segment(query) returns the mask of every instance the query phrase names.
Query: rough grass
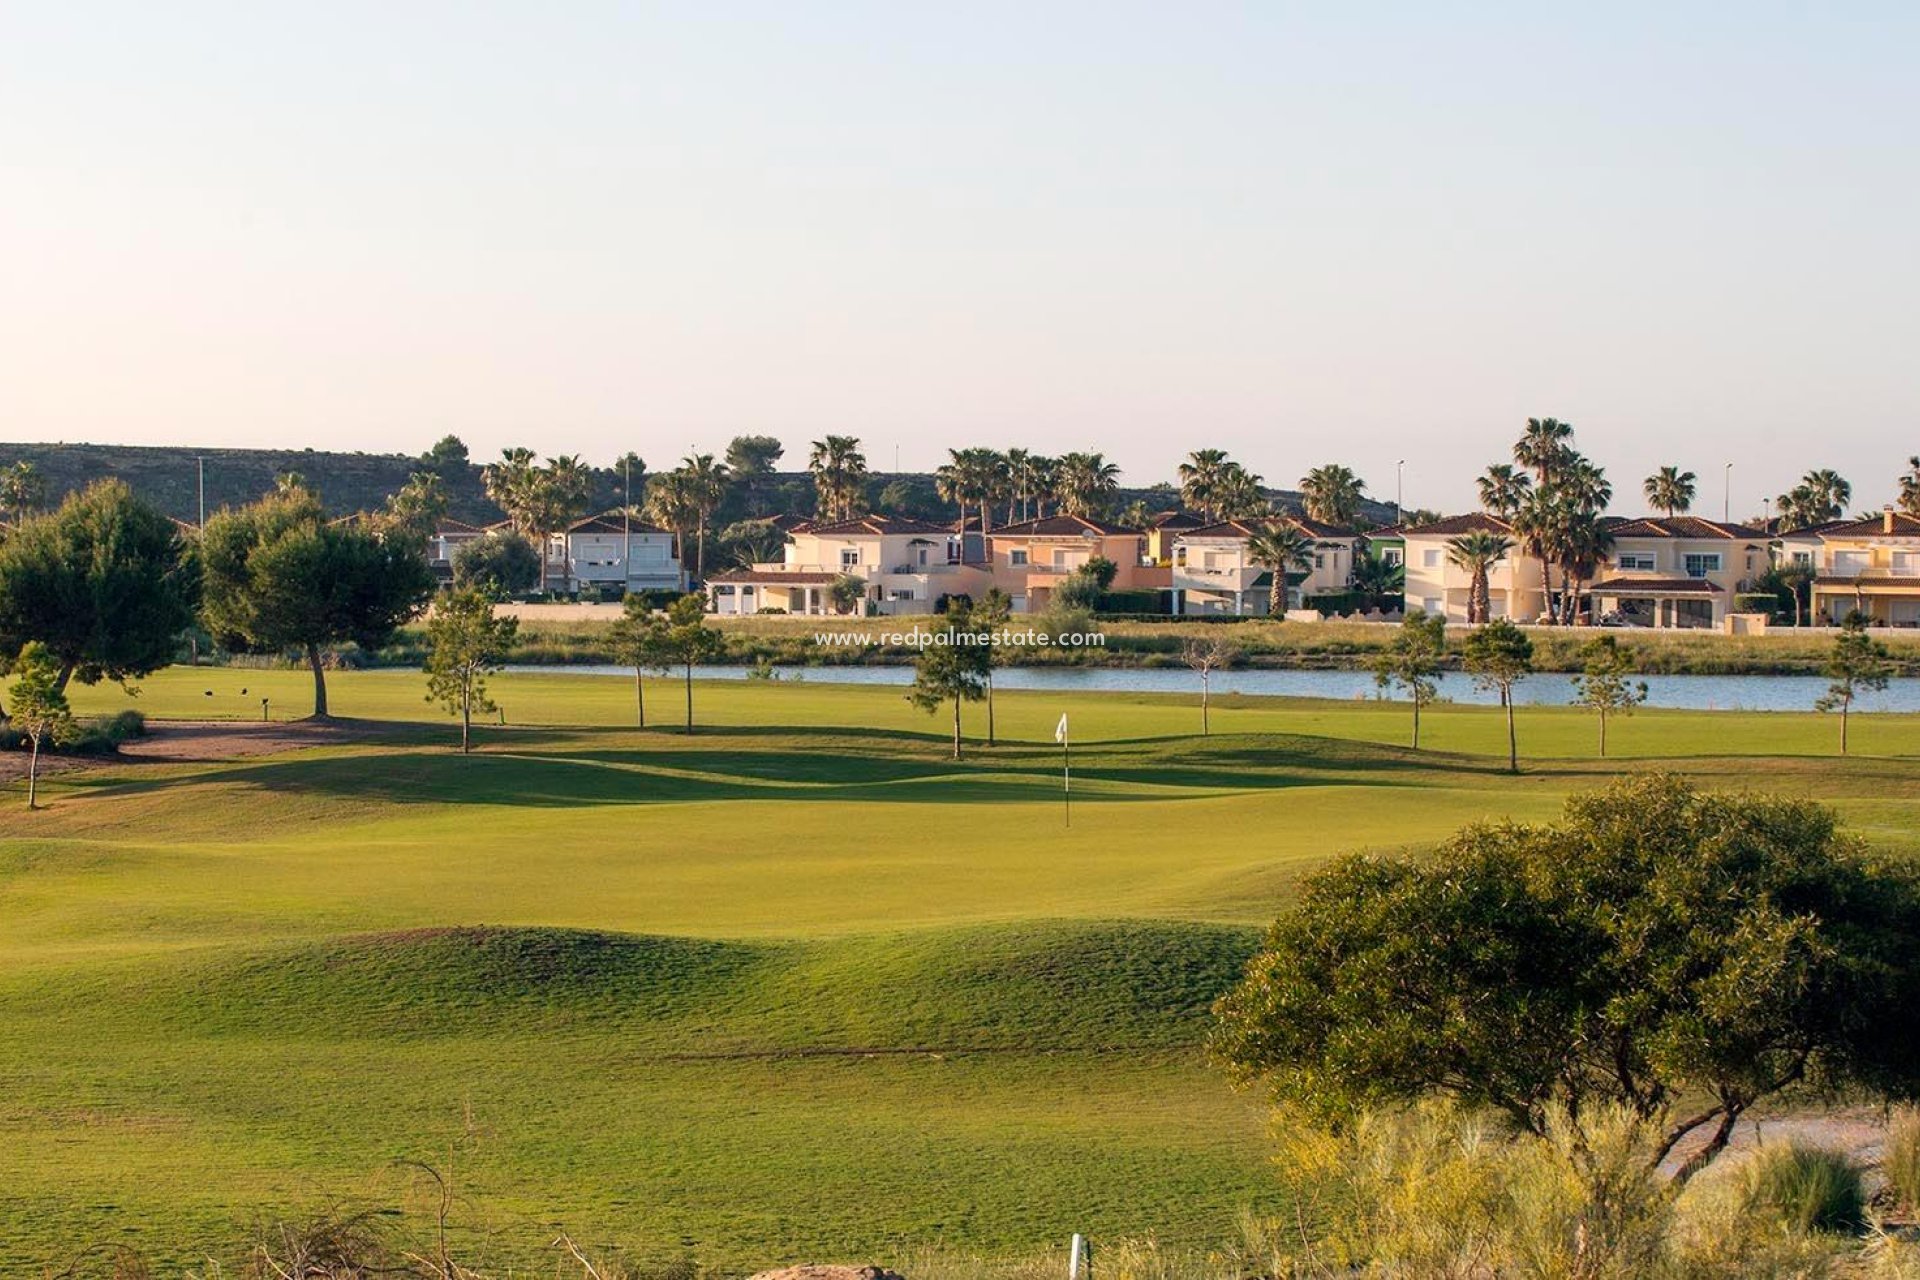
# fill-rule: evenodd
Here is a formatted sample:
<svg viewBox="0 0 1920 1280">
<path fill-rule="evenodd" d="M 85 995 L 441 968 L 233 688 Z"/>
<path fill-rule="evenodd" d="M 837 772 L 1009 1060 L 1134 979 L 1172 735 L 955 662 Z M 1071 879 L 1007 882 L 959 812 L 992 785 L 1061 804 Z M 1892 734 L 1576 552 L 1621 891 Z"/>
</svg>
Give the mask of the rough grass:
<svg viewBox="0 0 1920 1280">
<path fill-rule="evenodd" d="M 632 730 L 629 682 L 565 676 L 501 678 L 494 687 L 510 718 L 465 759 L 415 673 L 336 673 L 335 711 L 382 725 L 369 740 L 268 757 L 107 767 L 54 780 L 45 812 L 0 809 L 0 1273 L 33 1272 L 78 1241 L 137 1242 L 175 1266 L 244 1235 L 255 1218 L 336 1203 L 409 1204 L 418 1191 L 391 1163 L 402 1155 L 457 1169 L 463 1238 L 499 1269 L 553 1266 L 543 1249 L 558 1228 L 653 1259 L 693 1255 L 731 1269 L 810 1256 L 1031 1255 L 1077 1230 L 1201 1254 L 1232 1238 L 1239 1209 L 1282 1212 L 1258 1099 L 1235 1095 L 1198 1054 L 1205 1013 L 1303 874 L 1342 850 L 1423 846 L 1470 820 L 1551 816 L 1566 793 L 1626 769 L 1672 765 L 1717 786 L 1760 786 L 1833 801 L 1882 848 L 1907 852 L 1920 825 L 1919 722 L 1908 716 L 1862 716 L 1850 760 L 1831 756 L 1835 725 L 1816 716 L 1645 713 L 1613 729 L 1619 759 L 1591 759 L 1592 722 L 1570 710 L 1523 711 L 1524 776 L 1505 776 L 1497 711 L 1438 707 L 1427 719 L 1428 752 L 1406 751 L 1404 707 L 1241 698 L 1216 701 L 1214 737 L 1200 740 L 1190 698 L 1003 693 L 996 705 L 1003 744 L 949 762 L 940 729 L 891 690 L 740 684 L 697 687 L 702 734 Z M 296 707 L 308 686 L 297 673 L 176 669 L 145 681 L 137 705 L 156 720 Z M 1074 821 L 1065 827 L 1052 727 L 1064 708 L 1075 731 Z M 76 690 L 88 715 L 128 706 L 118 689 Z M 677 685 L 649 682 L 655 714 L 672 714 Z"/>
</svg>

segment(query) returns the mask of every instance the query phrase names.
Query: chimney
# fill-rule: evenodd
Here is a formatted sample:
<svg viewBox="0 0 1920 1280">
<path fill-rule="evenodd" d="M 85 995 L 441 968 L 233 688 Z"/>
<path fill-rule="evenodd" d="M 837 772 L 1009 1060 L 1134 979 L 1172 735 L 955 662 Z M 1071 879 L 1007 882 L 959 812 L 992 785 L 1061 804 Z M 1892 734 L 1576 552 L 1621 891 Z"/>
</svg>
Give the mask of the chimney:
<svg viewBox="0 0 1920 1280">
<path fill-rule="evenodd" d="M 1885 504 L 1882 515 L 1883 534 L 1890 535 L 1894 533 L 1895 507 L 1891 504 Z"/>
</svg>

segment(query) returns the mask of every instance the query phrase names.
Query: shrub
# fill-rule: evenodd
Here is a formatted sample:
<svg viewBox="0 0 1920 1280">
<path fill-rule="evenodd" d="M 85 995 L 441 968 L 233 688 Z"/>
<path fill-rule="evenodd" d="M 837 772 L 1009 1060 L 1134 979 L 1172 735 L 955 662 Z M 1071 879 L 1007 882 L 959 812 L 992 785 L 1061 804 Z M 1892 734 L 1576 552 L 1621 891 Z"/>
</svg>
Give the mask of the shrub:
<svg viewBox="0 0 1920 1280">
<path fill-rule="evenodd" d="M 1845 1154 L 1797 1142 L 1762 1146 L 1743 1169 L 1743 1187 L 1748 1207 L 1775 1212 L 1788 1227 L 1801 1232 L 1822 1231 L 1828 1232 L 1857 1231 L 1864 1222 L 1865 1198 L 1861 1168 Z"/>
<path fill-rule="evenodd" d="M 1890 1187 L 1908 1214 L 1920 1214 L 1920 1108 L 1909 1106 L 1896 1110 L 1889 1125 L 1883 1161 L 1883 1172 Z"/>
</svg>

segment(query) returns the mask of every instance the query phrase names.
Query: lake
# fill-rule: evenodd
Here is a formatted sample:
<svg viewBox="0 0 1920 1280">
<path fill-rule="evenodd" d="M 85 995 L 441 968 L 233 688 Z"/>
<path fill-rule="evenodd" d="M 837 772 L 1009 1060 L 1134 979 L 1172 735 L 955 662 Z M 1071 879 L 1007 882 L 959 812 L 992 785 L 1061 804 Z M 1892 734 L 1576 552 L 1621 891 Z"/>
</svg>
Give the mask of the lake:
<svg viewBox="0 0 1920 1280">
<path fill-rule="evenodd" d="M 1648 706 L 1702 710 L 1808 711 L 1825 690 L 1828 681 L 1818 676 L 1741 675 L 1647 675 Z M 1005 690 L 1101 691 L 1198 694 L 1199 678 L 1185 669 L 1010 667 L 995 672 L 995 687 Z M 1245 669 L 1214 673 L 1212 692 L 1350 700 L 1370 699 L 1382 696 L 1367 672 Z M 904 666 L 778 667 L 780 678 L 825 684 L 904 686 L 912 681 L 912 668 Z M 1515 691 L 1520 705 L 1566 704 L 1573 700 L 1573 675 L 1544 673 L 1527 677 Z M 1857 711 L 1920 711 L 1920 678 L 1897 678 L 1882 693 L 1864 693 L 1856 704 Z M 1440 679 L 1441 697 L 1462 704 L 1494 704 L 1498 696 L 1477 688 L 1470 676 L 1449 672 Z M 584 665 L 515 665 L 507 670 L 528 673 L 632 677 L 630 668 Z M 745 680 L 750 669 L 742 666 L 696 666 L 696 679 Z"/>
</svg>

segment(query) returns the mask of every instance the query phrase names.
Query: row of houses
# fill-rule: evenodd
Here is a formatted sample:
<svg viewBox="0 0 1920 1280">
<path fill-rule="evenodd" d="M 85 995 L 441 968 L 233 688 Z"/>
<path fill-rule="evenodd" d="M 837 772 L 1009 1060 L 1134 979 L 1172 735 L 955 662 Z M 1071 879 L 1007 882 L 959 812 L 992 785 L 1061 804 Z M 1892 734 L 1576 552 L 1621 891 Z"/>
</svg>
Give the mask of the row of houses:
<svg viewBox="0 0 1920 1280">
<path fill-rule="evenodd" d="M 879 514 L 836 522 L 780 517 L 787 539 L 782 560 L 714 573 L 703 586 L 718 613 L 833 614 L 852 606 L 844 581 L 856 584 L 862 613 L 932 614 L 945 596 L 980 597 L 994 587 L 1008 594 L 1017 612 L 1043 612 L 1064 580 L 1096 557 L 1116 565 L 1113 592 L 1156 592 L 1158 608 L 1181 615 L 1265 613 L 1271 593 L 1272 570 L 1252 560 L 1248 545 L 1264 525 L 1289 523 L 1312 540 L 1312 567 L 1288 573 L 1289 607 L 1348 588 L 1358 558 L 1371 553 L 1403 566 L 1405 607 L 1467 621 L 1473 577 L 1449 555 L 1454 539 L 1479 531 L 1505 537 L 1512 548 L 1487 574 L 1490 615 L 1530 622 L 1549 611 L 1547 568 L 1524 552 L 1511 524 L 1479 512 L 1419 526 L 1356 531 L 1293 516 L 1221 522 L 1167 511 L 1141 530 L 1081 516 L 1057 515 L 982 530 L 977 519 L 947 524 Z M 1739 608 L 1738 596 L 1776 562 L 1801 566 L 1811 575 L 1812 621 L 1833 622 L 1856 610 L 1887 626 L 1920 626 L 1920 520 L 1888 508 L 1875 518 L 1841 521 L 1785 533 L 1696 517 L 1608 517 L 1611 553 L 1587 588 L 1591 619 L 1658 628 L 1722 628 Z M 579 589 L 686 590 L 689 585 L 672 532 L 614 511 L 580 521 L 547 540 L 548 586 L 570 583 Z M 428 555 L 443 572 L 460 546 L 499 528 L 444 521 L 436 532 Z"/>
</svg>

